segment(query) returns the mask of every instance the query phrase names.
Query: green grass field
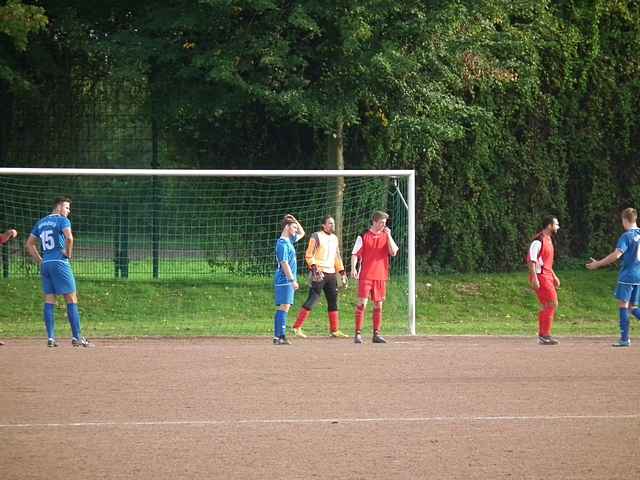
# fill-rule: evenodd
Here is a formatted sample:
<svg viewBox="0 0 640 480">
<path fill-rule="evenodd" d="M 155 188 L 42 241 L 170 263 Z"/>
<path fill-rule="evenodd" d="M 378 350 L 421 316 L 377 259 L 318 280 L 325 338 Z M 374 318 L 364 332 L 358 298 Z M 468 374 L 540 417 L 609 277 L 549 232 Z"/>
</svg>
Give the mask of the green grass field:
<svg viewBox="0 0 640 480">
<path fill-rule="evenodd" d="M 77 279 L 84 334 L 91 337 L 154 336 L 271 335 L 274 308 L 270 278 L 236 278 L 226 276 L 218 279 L 146 281 Z M 420 276 L 417 283 L 417 333 L 423 335 L 442 334 L 535 335 L 537 322 L 537 301 L 527 286 L 526 272 L 505 274 L 444 275 Z M 590 272 L 583 270 L 559 271 L 562 283 L 559 294 L 560 305 L 553 332 L 558 335 L 617 335 L 617 309 L 612 293 L 618 274 L 613 270 Z M 28 336 L 44 336 L 39 279 L 0 279 L 0 338 Z M 383 328 L 385 334 L 407 334 L 406 285 L 391 284 L 385 308 Z M 355 285 L 340 292 L 342 329 L 351 334 L 356 293 Z M 320 303 L 304 326 L 307 333 L 324 336 L 327 326 L 325 303 Z M 58 334 L 62 339 L 69 332 L 63 299 L 60 299 L 56 313 Z M 307 284 L 302 284 L 288 322 L 290 326 L 307 294 Z M 365 329 L 370 329 L 372 308 L 368 307 Z"/>
</svg>

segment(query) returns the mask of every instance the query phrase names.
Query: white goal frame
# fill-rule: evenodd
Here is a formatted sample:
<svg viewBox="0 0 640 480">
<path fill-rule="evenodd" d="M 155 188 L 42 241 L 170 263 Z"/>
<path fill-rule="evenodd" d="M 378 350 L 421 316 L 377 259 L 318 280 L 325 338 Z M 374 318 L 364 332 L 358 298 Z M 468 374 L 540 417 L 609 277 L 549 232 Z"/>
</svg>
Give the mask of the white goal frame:
<svg viewBox="0 0 640 480">
<path fill-rule="evenodd" d="M 406 202 L 408 223 L 407 227 L 408 241 L 407 263 L 408 271 L 408 326 L 410 335 L 416 335 L 416 278 L 415 235 L 416 228 L 415 219 L 415 170 L 223 170 L 155 169 L 98 169 L 76 168 L 0 168 L 0 175 L 31 175 L 35 176 L 48 175 L 71 176 L 136 176 L 217 177 L 384 177 L 388 178 L 402 177 L 407 179 L 407 197 Z"/>
</svg>

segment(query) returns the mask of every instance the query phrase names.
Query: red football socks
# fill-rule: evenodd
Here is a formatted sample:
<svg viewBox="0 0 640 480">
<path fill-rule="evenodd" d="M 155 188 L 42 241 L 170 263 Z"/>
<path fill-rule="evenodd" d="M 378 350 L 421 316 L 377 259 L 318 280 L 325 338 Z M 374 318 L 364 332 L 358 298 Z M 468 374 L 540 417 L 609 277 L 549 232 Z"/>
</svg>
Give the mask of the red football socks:
<svg viewBox="0 0 640 480">
<path fill-rule="evenodd" d="M 539 336 L 550 336 L 552 328 L 556 309 L 552 306 L 547 306 L 542 309 L 539 313 Z"/>
<path fill-rule="evenodd" d="M 362 330 L 364 322 L 364 313 L 365 309 L 364 305 L 357 305 L 355 311 L 355 329 L 356 333 L 360 333 Z"/>
<path fill-rule="evenodd" d="M 339 328 L 339 315 L 338 311 L 329 311 L 328 314 L 329 320 L 330 332 L 335 332 L 340 329 Z"/>
<path fill-rule="evenodd" d="M 376 334 L 380 332 L 382 320 L 382 308 L 380 307 L 374 307 L 373 312 L 373 329 Z"/>
<path fill-rule="evenodd" d="M 305 321 L 308 317 L 309 316 L 311 311 L 303 307 L 300 311 L 297 317 L 296 321 L 293 326 L 293 328 L 301 328 Z"/>
</svg>

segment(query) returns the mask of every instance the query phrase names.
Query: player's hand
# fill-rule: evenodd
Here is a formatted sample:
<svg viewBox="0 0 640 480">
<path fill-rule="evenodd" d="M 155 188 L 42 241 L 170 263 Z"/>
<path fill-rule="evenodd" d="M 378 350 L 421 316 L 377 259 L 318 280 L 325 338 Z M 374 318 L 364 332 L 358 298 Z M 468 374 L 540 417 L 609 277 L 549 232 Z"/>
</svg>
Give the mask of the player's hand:
<svg viewBox="0 0 640 480">
<path fill-rule="evenodd" d="M 560 286 L 560 281 L 558 277 L 554 277 L 554 286 L 557 288 L 561 287 Z"/>
<path fill-rule="evenodd" d="M 383 231 L 387 236 L 391 236 L 391 231 L 389 227 L 384 227 Z"/>
<path fill-rule="evenodd" d="M 15 238 L 19 235 L 18 234 L 17 230 L 13 229 L 11 229 L 7 232 L 9 232 L 9 237 L 10 239 Z"/>
<path fill-rule="evenodd" d="M 319 282 L 323 280 L 324 278 L 324 273 L 318 269 L 316 265 L 313 265 L 311 269 L 311 278 L 313 282 Z"/>
<path fill-rule="evenodd" d="M 533 290 L 537 290 L 540 288 L 540 284 L 536 274 L 536 276 L 531 277 L 530 275 L 529 282 L 530 286 Z"/>
<path fill-rule="evenodd" d="M 292 283 L 292 285 L 294 289 L 294 290 L 298 290 L 299 289 L 299 285 L 297 281 L 295 279 Z"/>
<path fill-rule="evenodd" d="M 590 270 L 594 270 L 598 268 L 596 265 L 596 261 L 597 262 L 594 258 L 591 257 L 589 262 L 586 265 L 585 263 L 586 268 Z"/>
<path fill-rule="evenodd" d="M 353 269 L 351 272 L 351 276 L 352 278 L 357 280 L 359 277 L 359 271 L 357 269 Z"/>
<path fill-rule="evenodd" d="M 344 275 L 341 275 L 341 281 L 343 288 L 347 288 L 348 284 L 348 279 L 346 274 L 342 274 Z"/>
</svg>

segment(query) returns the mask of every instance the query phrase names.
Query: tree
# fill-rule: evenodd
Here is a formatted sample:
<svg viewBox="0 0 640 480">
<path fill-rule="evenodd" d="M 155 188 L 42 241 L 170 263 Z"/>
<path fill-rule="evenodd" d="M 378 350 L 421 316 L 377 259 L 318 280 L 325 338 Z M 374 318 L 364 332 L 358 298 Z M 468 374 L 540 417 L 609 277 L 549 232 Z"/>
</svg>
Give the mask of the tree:
<svg viewBox="0 0 640 480">
<path fill-rule="evenodd" d="M 25 5 L 19 0 L 9 0 L 6 4 L 0 7 L 0 33 L 7 35 L 13 41 L 15 48 L 19 51 L 25 51 L 27 47 L 29 34 L 43 30 L 46 26 L 48 21 L 44 8 L 37 6 L 29 5 Z"/>
</svg>

